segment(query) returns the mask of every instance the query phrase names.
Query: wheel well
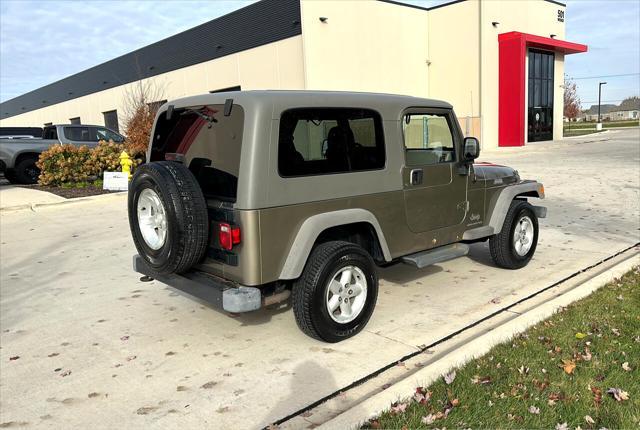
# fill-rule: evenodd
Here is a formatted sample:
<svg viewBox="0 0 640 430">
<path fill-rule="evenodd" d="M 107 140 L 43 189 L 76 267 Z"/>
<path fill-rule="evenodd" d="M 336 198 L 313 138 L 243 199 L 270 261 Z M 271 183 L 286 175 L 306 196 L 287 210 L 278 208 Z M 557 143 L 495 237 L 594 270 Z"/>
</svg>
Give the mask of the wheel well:
<svg viewBox="0 0 640 430">
<path fill-rule="evenodd" d="M 38 160 L 40 153 L 29 152 L 25 152 L 18 155 L 14 163 L 14 167 L 16 166 L 25 159 L 34 158 Z"/>
<path fill-rule="evenodd" d="M 374 261 L 381 263 L 385 261 L 378 237 L 374 228 L 369 222 L 359 222 L 350 224 L 342 225 L 331 227 L 323 231 L 317 238 L 314 244 L 314 247 L 322 243 L 339 240 L 353 243 L 360 246 L 370 254 Z"/>
<path fill-rule="evenodd" d="M 518 199 L 527 200 L 523 198 L 525 197 L 530 197 L 539 198 L 539 195 L 537 191 L 526 191 L 528 192 L 521 193 L 515 196 L 514 199 Z"/>
</svg>

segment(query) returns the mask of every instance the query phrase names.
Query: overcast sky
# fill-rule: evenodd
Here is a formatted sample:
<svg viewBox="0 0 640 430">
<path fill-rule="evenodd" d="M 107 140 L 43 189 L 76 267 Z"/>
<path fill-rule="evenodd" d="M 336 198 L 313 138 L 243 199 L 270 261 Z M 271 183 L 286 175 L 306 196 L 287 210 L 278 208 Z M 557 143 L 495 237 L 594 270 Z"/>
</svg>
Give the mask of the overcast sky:
<svg viewBox="0 0 640 430">
<path fill-rule="evenodd" d="M 136 1 L 56 0 L 36 1 L 26 0 L 0 0 L 0 101 L 4 101 L 182 31 L 247 5 L 253 1 L 155 0 Z M 568 0 L 566 14 L 566 40 L 589 44 L 589 53 L 567 56 L 565 72 L 575 78 L 585 108 L 597 102 L 597 87 L 600 80 L 609 82 L 603 89 L 603 102 L 619 103 L 625 96 L 640 95 L 640 0 L 599 1 L 595 0 Z M 440 0 L 405 0 L 406 3 L 430 6 L 447 2 Z"/>
</svg>

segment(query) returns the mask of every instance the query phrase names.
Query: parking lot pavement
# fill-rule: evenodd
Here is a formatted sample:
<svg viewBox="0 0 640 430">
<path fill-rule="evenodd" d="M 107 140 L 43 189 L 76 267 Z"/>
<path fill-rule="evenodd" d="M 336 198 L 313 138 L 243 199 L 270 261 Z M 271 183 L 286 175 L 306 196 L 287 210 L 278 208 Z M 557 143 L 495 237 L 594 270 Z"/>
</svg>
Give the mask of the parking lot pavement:
<svg viewBox="0 0 640 430">
<path fill-rule="evenodd" d="M 131 257 L 134 252 L 128 229 L 125 197 L 16 212 L 0 213 L 0 345 L 0 392 L 1 422 L 53 428 L 72 427 L 110 428 L 120 426 L 255 428 L 274 422 L 427 344 L 629 246 L 640 241 L 640 134 L 637 130 L 611 131 L 606 141 L 573 140 L 565 143 L 534 145 L 482 154 L 481 159 L 517 167 L 522 177 L 537 178 L 545 184 L 549 217 L 541 222 L 540 245 L 532 263 L 520 271 L 504 271 L 491 265 L 485 243 L 474 245 L 470 256 L 420 270 L 400 264 L 380 270 L 381 284 L 377 308 L 365 332 L 340 344 L 324 344 L 306 337 L 297 329 L 291 309 L 286 306 L 239 316 L 222 314 L 157 282 L 142 283 L 131 269 Z"/>
</svg>

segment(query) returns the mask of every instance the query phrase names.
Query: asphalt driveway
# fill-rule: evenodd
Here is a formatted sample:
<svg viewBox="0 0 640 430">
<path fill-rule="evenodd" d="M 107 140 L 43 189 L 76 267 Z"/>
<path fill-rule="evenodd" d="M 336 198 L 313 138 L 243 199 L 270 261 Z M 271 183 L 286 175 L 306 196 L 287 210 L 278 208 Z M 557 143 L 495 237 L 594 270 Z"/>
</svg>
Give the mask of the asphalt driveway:
<svg viewBox="0 0 640 430">
<path fill-rule="evenodd" d="M 0 425 L 54 428 L 167 427 L 198 428 L 202 427 L 251 428 L 265 426 L 438 339 L 516 300 L 640 241 L 640 130 L 619 130 L 595 137 L 484 153 L 480 159 L 517 167 L 522 177 L 537 178 L 545 184 L 550 218 L 542 220 L 539 249 L 530 265 L 516 272 L 493 267 L 485 244 L 474 245 L 470 256 L 420 270 L 401 264 L 380 270 L 381 285 L 377 308 L 365 332 L 341 344 L 325 344 L 306 337 L 297 329 L 291 309 L 287 305 L 240 316 L 231 316 L 212 309 L 157 282 L 141 283 L 131 268 L 131 257 L 135 251 L 130 238 L 124 196 L 89 202 L 43 208 L 37 211 L 0 212 Z"/>
</svg>

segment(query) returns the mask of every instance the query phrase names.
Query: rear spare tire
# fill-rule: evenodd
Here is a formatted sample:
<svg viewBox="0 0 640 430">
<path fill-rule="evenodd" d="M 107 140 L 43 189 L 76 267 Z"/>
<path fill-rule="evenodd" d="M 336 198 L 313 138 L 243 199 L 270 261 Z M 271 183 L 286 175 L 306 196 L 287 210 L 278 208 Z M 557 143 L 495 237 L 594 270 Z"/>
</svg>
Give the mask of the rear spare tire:
<svg viewBox="0 0 640 430">
<path fill-rule="evenodd" d="M 152 269 L 164 274 L 185 272 L 201 260 L 207 248 L 209 225 L 206 202 L 197 180 L 185 166 L 177 162 L 161 161 L 146 164 L 138 168 L 129 187 L 128 202 L 129 221 L 133 239 L 139 254 Z"/>
</svg>

